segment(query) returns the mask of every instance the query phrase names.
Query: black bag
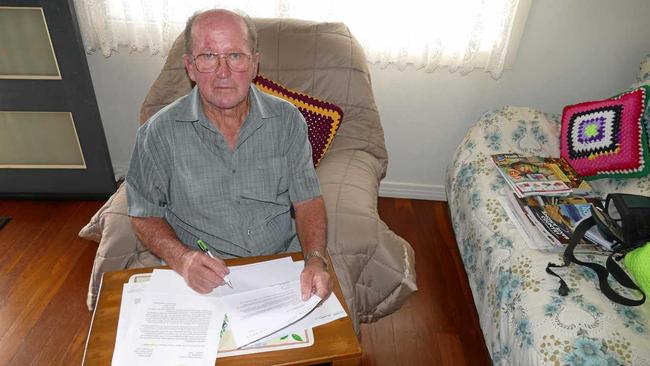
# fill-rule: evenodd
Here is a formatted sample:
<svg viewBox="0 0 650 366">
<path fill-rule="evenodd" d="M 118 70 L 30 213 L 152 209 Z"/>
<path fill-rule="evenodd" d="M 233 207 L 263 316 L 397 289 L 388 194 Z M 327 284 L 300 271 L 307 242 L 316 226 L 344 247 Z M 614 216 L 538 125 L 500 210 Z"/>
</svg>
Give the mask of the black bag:
<svg viewBox="0 0 650 366">
<path fill-rule="evenodd" d="M 650 239 L 650 197 L 628 194 L 608 194 L 604 213 L 605 219 L 610 218 L 620 229 L 620 235 L 615 239 L 630 246 L 635 248 L 644 243 Z M 605 235 L 612 235 L 606 232 L 607 228 L 603 228 L 599 225 L 599 230 Z M 599 224 L 599 220 L 595 223 Z"/>
<path fill-rule="evenodd" d="M 630 194 L 609 194 L 606 199 L 605 208 L 592 206 L 591 210 L 592 216 L 582 221 L 576 228 L 564 253 L 564 265 L 559 265 L 549 262 L 546 268 L 546 272 L 560 278 L 560 287 L 558 291 L 561 296 L 567 296 L 569 289 L 565 281 L 550 268 L 565 267 L 574 263 L 590 268 L 597 274 L 601 291 L 611 300 L 617 303 L 630 306 L 637 306 L 644 303 L 646 295 L 617 263 L 630 251 L 644 245 L 650 238 L 650 197 Z M 575 257 L 574 250 L 578 242 L 580 242 L 586 232 L 595 225 L 605 238 L 614 243 L 612 250 L 606 261 L 606 267 L 596 263 L 581 261 Z M 610 274 L 624 287 L 638 290 L 642 295 L 641 299 L 629 299 L 619 294 L 611 288 L 607 280 Z"/>
</svg>

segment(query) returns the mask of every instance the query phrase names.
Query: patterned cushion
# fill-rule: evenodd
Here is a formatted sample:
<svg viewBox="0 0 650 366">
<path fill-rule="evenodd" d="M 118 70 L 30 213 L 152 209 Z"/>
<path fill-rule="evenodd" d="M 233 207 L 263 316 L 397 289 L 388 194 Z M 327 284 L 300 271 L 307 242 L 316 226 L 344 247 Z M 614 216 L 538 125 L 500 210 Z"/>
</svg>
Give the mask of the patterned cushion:
<svg viewBox="0 0 650 366">
<path fill-rule="evenodd" d="M 606 177 L 639 177 L 647 175 L 650 169 L 649 158 L 648 138 L 645 132 L 646 122 L 644 116 L 648 107 L 648 87 L 644 86 L 609 99 L 598 101 L 586 102 L 568 106 L 564 108 L 562 117 L 561 138 L 561 154 L 574 168 L 578 173 L 590 179 L 596 179 Z"/>
<path fill-rule="evenodd" d="M 262 76 L 258 75 L 253 81 L 259 89 L 269 94 L 276 96 L 289 102 L 296 106 L 304 117 L 308 126 L 308 138 L 311 144 L 312 150 L 312 157 L 314 166 L 317 166 L 327 150 L 332 143 L 343 117 L 343 112 L 341 108 L 331 103 L 325 102 L 304 94 L 289 89 Z"/>
</svg>

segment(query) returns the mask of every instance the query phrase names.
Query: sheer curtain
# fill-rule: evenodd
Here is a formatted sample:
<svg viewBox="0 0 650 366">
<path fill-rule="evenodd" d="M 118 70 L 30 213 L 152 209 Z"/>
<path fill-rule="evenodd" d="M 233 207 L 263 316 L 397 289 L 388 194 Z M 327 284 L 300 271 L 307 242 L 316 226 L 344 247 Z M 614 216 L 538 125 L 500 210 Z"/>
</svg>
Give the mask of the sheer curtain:
<svg viewBox="0 0 650 366">
<path fill-rule="evenodd" d="M 127 46 L 133 51 L 149 50 L 153 54 L 165 55 L 175 39 L 182 30 L 186 19 L 197 10 L 212 8 L 223 8 L 243 11 L 253 17 L 287 17 L 321 21 L 344 22 L 364 48 L 369 62 L 383 66 L 394 65 L 402 70 L 409 65 L 430 73 L 438 67 L 447 67 L 452 72 L 458 71 L 463 75 L 477 68 L 481 68 L 490 73 L 494 79 L 501 77 L 508 55 L 519 36 L 513 32 L 517 18 L 525 20 L 529 0 L 402 0 L 395 2 L 364 0 L 242 0 L 220 1 L 196 0 L 192 1 L 174 0 L 74 0 L 86 51 L 91 53 L 100 49 L 107 58 L 121 46 Z"/>
</svg>

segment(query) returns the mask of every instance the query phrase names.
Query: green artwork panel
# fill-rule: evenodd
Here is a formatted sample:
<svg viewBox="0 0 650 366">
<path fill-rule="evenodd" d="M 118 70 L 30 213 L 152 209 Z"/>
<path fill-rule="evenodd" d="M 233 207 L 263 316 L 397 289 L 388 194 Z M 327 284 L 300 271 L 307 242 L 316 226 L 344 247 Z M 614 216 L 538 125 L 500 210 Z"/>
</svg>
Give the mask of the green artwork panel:
<svg viewBox="0 0 650 366">
<path fill-rule="evenodd" d="M 85 169 L 85 164 L 77 134 L 74 125 L 71 113 L 67 112 L 14 112 L 0 111 L 0 168 L 21 168 L 36 169 L 40 168 L 55 169 L 59 168 L 68 169 Z"/>
<path fill-rule="evenodd" d="M 21 7 L 0 7 L 0 79 L 61 79 L 59 70 L 52 46 L 44 15 L 41 8 Z"/>
</svg>

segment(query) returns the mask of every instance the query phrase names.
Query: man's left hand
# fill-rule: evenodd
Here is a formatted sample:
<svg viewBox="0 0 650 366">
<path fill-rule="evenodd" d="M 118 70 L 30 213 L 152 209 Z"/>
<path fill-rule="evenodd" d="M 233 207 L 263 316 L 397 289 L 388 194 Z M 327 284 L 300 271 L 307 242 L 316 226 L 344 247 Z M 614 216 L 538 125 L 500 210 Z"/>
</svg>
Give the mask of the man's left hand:
<svg viewBox="0 0 650 366">
<path fill-rule="evenodd" d="M 301 286 L 302 300 L 305 301 L 315 294 L 324 300 L 331 294 L 333 285 L 331 277 L 323 261 L 318 258 L 311 258 L 307 263 L 301 274 Z"/>
</svg>

